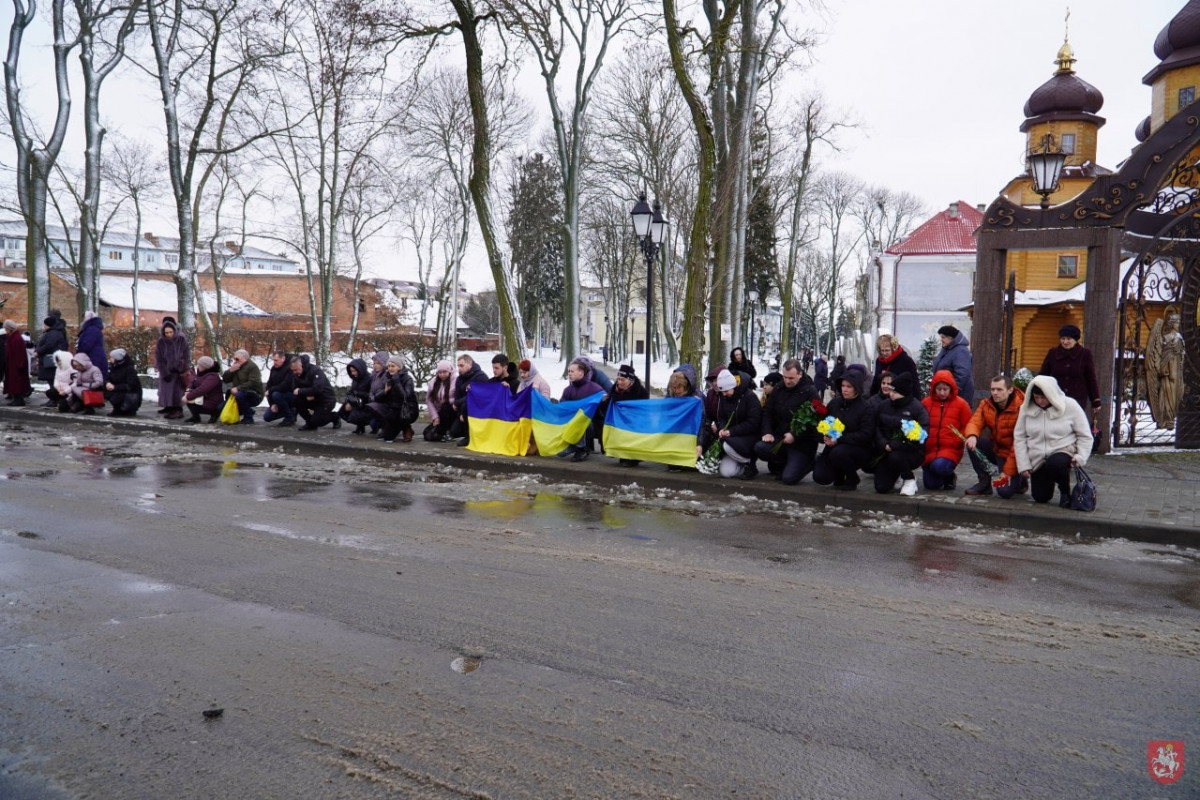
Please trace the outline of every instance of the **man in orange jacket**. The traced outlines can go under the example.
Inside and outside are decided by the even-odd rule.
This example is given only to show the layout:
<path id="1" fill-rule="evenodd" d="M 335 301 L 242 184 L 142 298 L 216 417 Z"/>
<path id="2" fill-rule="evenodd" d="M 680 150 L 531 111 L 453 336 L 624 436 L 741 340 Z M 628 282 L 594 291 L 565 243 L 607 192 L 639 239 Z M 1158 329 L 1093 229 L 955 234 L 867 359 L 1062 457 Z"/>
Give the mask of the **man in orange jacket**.
<path id="1" fill-rule="evenodd" d="M 999 468 L 1008 481 L 996 489 L 1000 497 L 1007 499 L 1026 490 L 1026 480 L 1018 475 L 1015 456 L 1013 432 L 1025 395 L 1013 386 L 1011 379 L 1005 375 L 997 375 L 990 382 L 990 397 L 980 401 L 965 429 L 966 448 Z M 991 495 L 993 491 L 992 479 L 973 457 L 972 463 L 979 481 L 964 492 L 967 496 Z"/>

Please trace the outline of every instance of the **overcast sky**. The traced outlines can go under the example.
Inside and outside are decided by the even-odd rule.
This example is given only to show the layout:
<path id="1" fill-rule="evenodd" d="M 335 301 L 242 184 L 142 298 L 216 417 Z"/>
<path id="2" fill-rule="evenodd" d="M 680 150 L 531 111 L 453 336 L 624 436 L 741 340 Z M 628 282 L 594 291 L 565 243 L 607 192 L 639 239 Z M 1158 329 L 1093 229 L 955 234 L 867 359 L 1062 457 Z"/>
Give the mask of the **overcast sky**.
<path id="1" fill-rule="evenodd" d="M 817 52 L 818 62 L 807 75 L 834 101 L 864 123 L 862 130 L 846 136 L 847 151 L 828 160 L 872 182 L 916 194 L 935 211 L 955 200 L 989 204 L 1009 180 L 1024 170 L 1023 106 L 1031 93 L 1054 74 L 1056 54 L 1063 41 L 1066 3 L 1043 0 L 1007 0 L 1003 3 L 875 0 L 832 0 L 825 42 Z M 1136 143 L 1134 129 L 1150 112 L 1150 88 L 1140 81 L 1158 62 L 1152 51 L 1156 35 L 1186 3 L 1182 0 L 1078 0 L 1070 5 L 1069 35 L 1078 76 L 1100 90 L 1105 100 L 1099 115 L 1108 121 L 1099 134 L 1098 164 L 1115 169 Z"/>
<path id="2" fill-rule="evenodd" d="M 844 133 L 842 153 L 822 153 L 823 166 L 855 173 L 869 182 L 914 193 L 934 212 L 955 200 L 988 205 L 1008 181 L 1024 170 L 1023 105 L 1033 91 L 1053 75 L 1055 55 L 1063 40 L 1066 4 L 1044 0 L 1008 0 L 1004 3 L 880 0 L 826 0 L 827 16 L 812 23 L 824 31 L 814 66 L 789 81 L 798 95 L 820 86 L 829 104 L 862 123 L 857 130 Z M 1098 163 L 1114 170 L 1135 145 L 1134 129 L 1150 111 L 1150 90 L 1140 80 L 1154 66 L 1153 43 L 1159 31 L 1186 4 L 1184 0 L 1075 0 L 1068 27 L 1078 75 L 1101 91 L 1106 101 L 1098 114 L 1108 120 L 1100 132 Z M 161 114 L 153 100 L 152 86 L 139 84 L 132 105 L 145 106 L 147 114 L 116 115 L 115 126 L 146 139 L 161 135 Z M 415 268 L 405 268 L 406 257 L 396 255 L 394 239 L 377 243 L 372 272 L 388 278 L 415 278 Z M 473 291 L 492 283 L 480 246 L 472 248 L 464 278 Z M 53 77 L 48 69 L 39 75 L 25 74 L 31 97 L 49 96 Z M 533 107 L 545 108 L 539 78 L 521 82 Z M 160 231 L 169 227 L 170 203 L 164 199 L 163 214 L 151 214 L 150 226 Z M 12 3 L 0 0 L 0 26 L 6 33 L 12 17 Z M 67 159 L 80 161 L 78 140 L 68 144 Z M 12 146 L 3 143 L 5 162 Z M 122 94 L 119 77 L 112 89 Z"/>

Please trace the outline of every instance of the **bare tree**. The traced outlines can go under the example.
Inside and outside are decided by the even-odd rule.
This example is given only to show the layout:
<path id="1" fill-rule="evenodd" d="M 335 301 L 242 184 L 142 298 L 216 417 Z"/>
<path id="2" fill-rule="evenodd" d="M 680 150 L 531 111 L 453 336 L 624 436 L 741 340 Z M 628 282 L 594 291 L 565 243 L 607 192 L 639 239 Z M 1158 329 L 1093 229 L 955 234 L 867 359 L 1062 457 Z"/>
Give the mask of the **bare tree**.
<path id="1" fill-rule="evenodd" d="M 338 275 L 349 271 L 343 259 L 344 221 L 355 188 L 363 186 L 368 173 L 380 171 L 382 152 L 403 106 L 386 73 L 395 44 L 389 22 L 396 12 L 389 1 L 361 2 L 357 0 L 300 0 L 288 7 L 292 15 L 283 22 L 286 53 L 274 75 L 271 90 L 278 115 L 276 125 L 282 132 L 272 137 L 267 152 L 284 173 L 298 210 L 298 249 L 308 277 L 310 309 L 317 361 L 327 362 L 332 338 L 331 321 Z"/>
<path id="2" fill-rule="evenodd" d="M 156 198 L 160 186 L 159 167 L 151 161 L 148 146 L 143 142 L 118 138 L 113 143 L 111 155 L 102 166 L 102 177 L 111 185 L 118 198 L 128 198 L 132 206 L 134 218 L 133 271 L 132 298 L 133 324 L 136 328 L 140 324 L 140 313 L 138 296 L 141 262 L 142 221 L 143 217 L 142 201 Z"/>
<path id="3" fill-rule="evenodd" d="M 789 329 L 793 318 L 793 293 L 802 249 L 816 239 L 809 231 L 814 227 L 808 215 L 811 202 L 809 190 L 814 169 L 814 158 L 817 145 L 823 144 L 838 151 L 837 135 L 840 130 L 853 124 L 842 120 L 828 111 L 823 97 L 817 92 L 801 100 L 785 128 L 787 134 L 784 138 L 793 145 L 784 163 L 780 184 L 787 188 L 782 198 L 790 208 L 787 240 L 786 273 L 780 277 L 782 316 L 781 346 L 786 348 L 792 340 Z"/>
<path id="4" fill-rule="evenodd" d="M 507 353 L 523 353 L 525 339 L 521 317 L 518 311 L 511 273 L 505 267 L 491 207 L 491 162 L 494 147 L 487 99 L 490 85 L 483 46 L 483 36 L 488 23 L 495 18 L 490 9 L 472 0 L 449 0 L 455 16 L 450 21 L 425 23 L 409 17 L 401 20 L 398 26 L 402 36 L 413 39 L 444 36 L 457 32 L 461 35 L 464 49 L 468 99 L 472 122 L 472 142 L 469 190 L 496 290 L 500 320 L 501 346 Z M 505 64 L 501 64 L 492 74 L 502 76 Z"/>
<path id="5" fill-rule="evenodd" d="M 563 261 L 564 285 L 562 339 L 562 357 L 567 364 L 579 354 L 581 327 L 579 315 L 580 304 L 579 235 L 585 124 L 593 97 L 596 79 L 603 67 L 610 43 L 631 20 L 629 0 L 501 0 L 508 27 L 520 32 L 536 60 L 546 89 L 563 192 Z M 565 100 L 560 98 L 559 80 L 564 69 L 574 66 Z"/>
<path id="6" fill-rule="evenodd" d="M 449 352 L 456 344 L 459 273 L 469 245 L 474 206 L 471 183 L 476 138 L 474 118 L 469 107 L 464 107 L 460 99 L 470 92 L 465 73 L 440 68 L 421 78 L 414 85 L 410 110 L 400 124 L 413 165 L 438 182 L 439 203 L 450 216 L 429 232 L 442 241 L 447 261 L 446 275 L 441 284 L 450 296 L 453 319 L 444 318 L 447 327 L 442 328 Z M 491 155 L 493 161 L 521 140 L 527 129 L 530 112 L 507 85 L 504 74 L 497 74 L 485 87 Z M 511 270 L 504 272 L 511 288 Z"/>
<path id="7" fill-rule="evenodd" d="M 854 214 L 864 233 L 863 243 L 866 247 L 860 262 L 859 284 L 865 288 L 869 283 L 867 272 L 871 267 L 872 259 L 881 250 L 895 243 L 917 223 L 928 215 L 924 203 L 913 194 L 902 191 L 894 191 L 882 186 L 873 186 L 866 189 L 854 209 Z M 878 328 L 881 322 L 881 308 L 868 297 L 858 297 L 856 308 L 858 326 L 867 333 L 871 327 Z"/>
<path id="8" fill-rule="evenodd" d="M 865 234 L 852 213 L 863 195 L 864 187 L 860 180 L 846 173 L 832 172 L 821 176 L 816 187 L 814 201 L 820 226 L 819 255 L 823 275 L 822 308 L 827 315 L 830 340 L 826 349 L 831 349 L 842 292 L 845 287 L 847 276 L 846 266 Z"/>
<path id="9" fill-rule="evenodd" d="M 178 261 L 174 276 L 179 301 L 178 320 L 184 328 L 194 327 L 197 292 L 196 255 L 199 208 L 207 182 L 222 156 L 240 151 L 269 133 L 260 123 L 269 113 L 258 96 L 255 109 L 246 108 L 253 90 L 251 76 L 278 54 L 272 31 L 276 14 L 268 0 L 146 0 L 147 21 L 154 57 L 153 74 L 158 83 L 163 104 L 167 145 L 167 164 L 176 211 L 179 240 Z"/>
<path id="10" fill-rule="evenodd" d="M 634 198 L 643 189 L 660 201 L 671 219 L 671 245 L 678 238 L 680 230 L 690 230 L 691 212 L 695 205 L 696 165 L 694 138 L 689 135 L 686 106 L 671 73 L 668 53 L 644 45 L 634 49 L 609 69 L 597 90 L 596 109 L 588 138 L 590 161 L 588 165 L 587 207 L 612 197 Z M 655 275 L 656 316 L 663 322 L 655 328 L 665 341 L 667 359 L 673 363 L 678 361 L 678 335 L 682 321 L 684 271 L 673 246 L 667 246 Z M 616 236 L 632 237 L 628 214 L 612 217 Z M 624 314 L 607 307 L 609 318 L 622 319 Z"/>
<path id="11" fill-rule="evenodd" d="M 80 246 L 77 290 L 80 315 L 86 310 L 96 311 L 98 307 L 98 267 L 102 237 L 99 225 L 102 173 L 102 147 L 106 131 L 100 120 L 100 92 L 105 81 L 124 58 L 126 40 L 133 31 L 141 0 L 126 2 L 102 0 L 74 0 L 77 21 L 83 84 L 83 118 L 85 139 L 83 192 L 77 194 L 79 209 Z M 116 30 L 109 34 L 107 29 L 114 26 Z"/>
<path id="12" fill-rule="evenodd" d="M 47 199 L 50 177 L 65 140 L 71 105 L 67 60 L 75 43 L 67 38 L 64 16 L 64 0 L 50 0 L 53 35 L 53 62 L 57 103 L 55 117 L 50 135 L 39 141 L 35 125 L 27 118 L 28 110 L 22 102 L 22 84 L 19 77 L 24 34 L 36 17 L 36 0 L 13 0 L 14 17 L 11 24 L 4 68 L 7 111 L 17 153 L 16 178 L 19 207 L 26 226 L 26 263 L 29 320 L 43 319 L 49 312 L 49 261 L 46 246 Z"/>

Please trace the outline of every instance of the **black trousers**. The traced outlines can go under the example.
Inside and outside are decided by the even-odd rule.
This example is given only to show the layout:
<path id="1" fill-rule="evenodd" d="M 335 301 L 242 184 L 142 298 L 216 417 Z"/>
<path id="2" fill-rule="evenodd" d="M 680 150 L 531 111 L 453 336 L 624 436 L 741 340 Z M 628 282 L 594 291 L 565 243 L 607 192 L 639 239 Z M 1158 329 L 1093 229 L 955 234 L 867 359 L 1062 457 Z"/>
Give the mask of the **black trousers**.
<path id="1" fill-rule="evenodd" d="M 826 447 L 816 459 L 813 470 L 813 481 L 821 485 L 836 485 L 857 486 L 861 480 L 857 472 L 867 466 L 872 457 L 872 451 L 868 448 L 840 443 L 830 447 Z"/>
<path id="2" fill-rule="evenodd" d="M 294 406 L 299 416 L 303 418 L 306 424 L 318 427 L 331 423 L 336 419 L 332 406 L 328 407 L 320 405 L 312 398 L 296 396 Z"/>
<path id="3" fill-rule="evenodd" d="M 913 447 L 902 446 L 890 451 L 884 451 L 884 456 L 875 467 L 874 480 L 875 488 L 878 493 L 887 493 L 893 489 L 897 478 L 908 480 L 914 479 L 914 470 L 920 466 L 924 460 L 924 451 L 923 446 Z"/>
<path id="4" fill-rule="evenodd" d="M 1041 503 L 1049 502 L 1053 497 L 1054 489 L 1058 488 L 1062 497 L 1069 497 L 1070 493 L 1071 455 L 1066 453 L 1054 453 L 1036 470 L 1032 472 L 1030 478 L 1032 499 L 1036 502 Z"/>

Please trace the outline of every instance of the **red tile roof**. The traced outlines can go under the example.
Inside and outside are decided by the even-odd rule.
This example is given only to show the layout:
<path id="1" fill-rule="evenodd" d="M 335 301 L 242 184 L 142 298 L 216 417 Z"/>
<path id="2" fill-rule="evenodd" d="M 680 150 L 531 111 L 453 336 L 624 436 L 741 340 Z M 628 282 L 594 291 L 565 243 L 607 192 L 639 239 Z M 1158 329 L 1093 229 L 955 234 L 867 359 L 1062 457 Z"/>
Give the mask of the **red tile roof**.
<path id="1" fill-rule="evenodd" d="M 885 252 L 893 255 L 936 254 L 959 254 L 974 253 L 976 249 L 975 232 L 982 223 L 983 213 L 966 201 L 958 201 L 958 216 L 952 218 L 949 208 L 939 212 L 920 226 L 906 238 L 888 248 Z"/>

